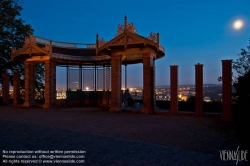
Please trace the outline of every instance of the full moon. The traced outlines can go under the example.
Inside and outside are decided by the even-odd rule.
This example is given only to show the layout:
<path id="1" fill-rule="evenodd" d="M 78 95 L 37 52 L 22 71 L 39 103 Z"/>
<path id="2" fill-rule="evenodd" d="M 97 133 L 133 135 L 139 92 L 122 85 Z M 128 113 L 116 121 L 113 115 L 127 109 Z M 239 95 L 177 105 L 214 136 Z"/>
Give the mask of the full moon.
<path id="1" fill-rule="evenodd" d="M 237 30 L 241 29 L 242 28 L 244 23 L 243 22 L 242 20 L 236 20 L 233 24 L 233 28 Z"/>

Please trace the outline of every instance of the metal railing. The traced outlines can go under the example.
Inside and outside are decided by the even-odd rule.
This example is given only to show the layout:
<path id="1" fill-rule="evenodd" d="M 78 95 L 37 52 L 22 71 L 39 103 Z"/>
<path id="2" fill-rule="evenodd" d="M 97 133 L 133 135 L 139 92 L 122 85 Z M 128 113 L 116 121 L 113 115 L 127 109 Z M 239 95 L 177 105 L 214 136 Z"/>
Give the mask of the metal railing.
<path id="1" fill-rule="evenodd" d="M 36 36 L 34 36 L 35 38 L 36 43 L 45 45 L 52 44 L 52 46 L 60 47 L 69 48 L 96 48 L 96 44 L 91 44 L 79 43 L 75 43 L 65 42 L 55 41 L 51 40 Z"/>

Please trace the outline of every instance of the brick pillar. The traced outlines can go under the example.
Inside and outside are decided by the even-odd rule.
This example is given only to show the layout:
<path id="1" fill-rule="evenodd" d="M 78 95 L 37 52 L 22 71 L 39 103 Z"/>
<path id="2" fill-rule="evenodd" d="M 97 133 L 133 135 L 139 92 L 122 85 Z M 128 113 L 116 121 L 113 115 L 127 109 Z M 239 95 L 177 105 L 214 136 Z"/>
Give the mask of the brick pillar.
<path id="1" fill-rule="evenodd" d="M 196 91 L 195 98 L 195 115 L 198 116 L 202 116 L 203 114 L 203 64 L 199 64 L 199 63 L 195 65 L 195 87 Z"/>
<path id="2" fill-rule="evenodd" d="M 232 117 L 232 60 L 222 60 L 222 113 L 221 120 L 227 121 L 231 121 L 233 120 Z"/>
<path id="3" fill-rule="evenodd" d="M 9 103 L 9 73 L 5 72 L 3 72 L 2 75 L 3 79 L 2 90 L 3 99 L 3 103 L 8 105 Z"/>
<path id="4" fill-rule="evenodd" d="M 143 55 L 143 105 L 142 112 L 147 114 L 151 114 L 155 112 L 156 111 L 155 96 L 155 73 L 154 58 L 154 54 L 150 53 L 146 53 L 144 54 Z"/>
<path id="5" fill-rule="evenodd" d="M 45 105 L 44 103 L 43 108 L 48 108 L 55 107 L 56 105 L 56 62 L 51 60 L 47 60 L 46 62 L 45 60 Z"/>
<path id="6" fill-rule="evenodd" d="M 121 110 L 121 55 L 112 55 L 111 58 L 111 105 L 109 111 L 112 112 L 117 112 Z"/>
<path id="7" fill-rule="evenodd" d="M 25 107 L 29 107 L 35 105 L 36 105 L 35 100 L 35 62 L 24 61 L 26 62 L 24 62 L 25 68 L 25 101 L 23 105 Z"/>
<path id="8" fill-rule="evenodd" d="M 170 66 L 170 86 L 171 90 L 170 99 L 170 113 L 173 114 L 177 114 L 178 112 L 178 66 L 176 65 L 172 65 L 174 66 Z"/>
<path id="9" fill-rule="evenodd" d="M 13 85 L 14 86 L 13 89 L 13 104 L 15 105 L 19 105 L 20 103 L 20 72 L 14 72 Z"/>

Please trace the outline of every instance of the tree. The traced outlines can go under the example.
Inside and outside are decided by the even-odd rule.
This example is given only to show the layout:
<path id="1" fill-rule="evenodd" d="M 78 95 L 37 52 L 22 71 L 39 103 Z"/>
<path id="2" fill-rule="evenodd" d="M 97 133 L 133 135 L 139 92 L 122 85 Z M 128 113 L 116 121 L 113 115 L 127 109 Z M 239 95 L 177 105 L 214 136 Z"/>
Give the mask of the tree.
<path id="1" fill-rule="evenodd" d="M 235 61 L 233 61 L 233 66 L 232 66 L 235 71 L 236 69 L 236 71 L 239 76 L 243 76 L 250 71 L 250 44 L 248 47 L 247 45 L 247 50 L 245 49 L 241 49 L 241 52 L 238 54 L 239 58 Z"/>
<path id="2" fill-rule="evenodd" d="M 12 47 L 16 47 L 18 49 L 22 48 L 24 41 L 25 37 L 27 37 L 33 30 L 31 26 L 31 25 L 25 23 L 25 21 L 20 18 L 20 13 L 22 9 L 19 0 L 1 0 L 0 3 L 0 74 L 3 72 L 7 72 L 12 73 L 18 70 L 21 74 L 21 87 L 24 87 L 23 74 L 24 76 L 24 66 L 23 62 L 19 61 L 12 61 L 10 56 Z M 43 87 L 44 73 L 44 69 L 43 65 L 39 64 L 37 65 L 36 66 L 36 88 L 39 88 L 38 89 Z M 10 81 L 12 82 L 14 77 L 10 77 Z M 2 77 L 0 77 L 0 83 L 2 83 Z"/>
<path id="3" fill-rule="evenodd" d="M 236 91 L 235 96 L 235 102 L 238 104 L 244 105 L 249 107 L 250 109 L 249 105 L 250 107 L 250 71 L 247 72 L 247 73 L 243 75 L 238 77 L 237 80 L 238 81 L 233 84 L 233 85 Z"/>
<path id="4" fill-rule="evenodd" d="M 236 91 L 236 92 L 234 95 L 234 101 L 238 104 L 249 106 L 250 104 L 250 44 L 248 47 L 247 45 L 247 50 L 245 49 L 241 49 L 241 52 L 238 54 L 239 58 L 234 61 L 233 62 L 233 69 L 236 70 L 236 71 L 238 75 L 239 76 L 235 77 L 233 85 Z"/>
<path id="5" fill-rule="evenodd" d="M 250 79 L 249 75 L 250 71 L 250 45 L 246 47 L 248 48 L 246 49 L 241 49 L 241 52 L 238 54 L 239 58 L 232 62 L 232 67 L 237 73 L 237 75 L 236 76 L 232 74 L 233 85 L 236 91 L 235 95 L 234 93 L 233 96 L 233 101 L 238 104 L 245 104 L 249 105 L 250 93 L 250 87 L 249 89 L 250 82 L 249 78 Z M 221 82 L 222 80 L 222 76 L 218 77 L 218 81 Z"/>
<path id="6" fill-rule="evenodd" d="M 236 126 L 237 132 L 242 140 L 244 149 L 249 149 L 250 147 L 250 137 L 247 131 L 249 130 L 250 122 L 250 110 L 249 112 L 250 104 L 250 45 L 246 47 L 248 48 L 246 49 L 241 49 L 241 52 L 238 54 L 239 58 L 235 61 L 233 61 L 233 69 L 235 69 L 236 70 L 238 75 L 234 81 L 233 85 L 237 93 L 233 94 L 233 99 L 236 104 L 237 108 L 236 107 L 233 113 L 234 113 L 234 118 L 236 122 Z M 249 162 L 249 158 L 248 156 L 248 160 Z"/>
<path id="7" fill-rule="evenodd" d="M 195 102 L 195 96 L 191 96 L 187 98 L 187 102 Z"/>

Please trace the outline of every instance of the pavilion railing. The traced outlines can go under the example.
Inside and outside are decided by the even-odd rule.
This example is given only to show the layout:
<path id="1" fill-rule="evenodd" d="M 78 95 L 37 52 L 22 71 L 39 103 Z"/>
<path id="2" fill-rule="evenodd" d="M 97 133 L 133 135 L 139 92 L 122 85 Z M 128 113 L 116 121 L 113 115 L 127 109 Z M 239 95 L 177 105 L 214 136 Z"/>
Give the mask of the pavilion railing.
<path id="1" fill-rule="evenodd" d="M 35 38 L 36 43 L 46 45 L 52 44 L 52 46 L 62 47 L 69 48 L 95 48 L 96 46 L 95 44 L 91 44 L 79 43 L 63 42 L 51 40 L 36 36 L 34 36 Z"/>
<path id="2" fill-rule="evenodd" d="M 94 66 L 84 67 L 72 66 L 67 69 L 67 90 L 72 91 L 80 91 L 78 90 L 87 91 L 110 91 L 111 89 L 111 67 L 109 66 Z"/>

